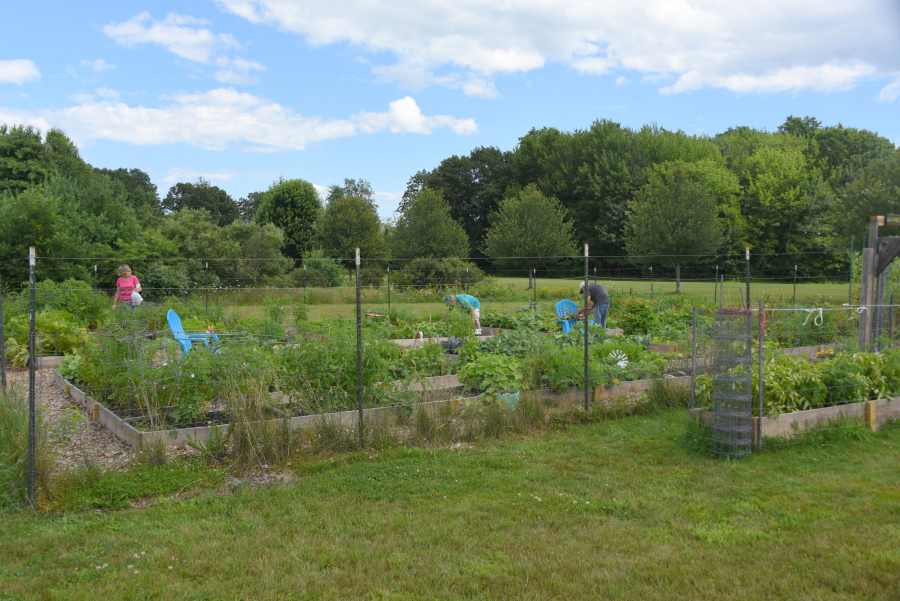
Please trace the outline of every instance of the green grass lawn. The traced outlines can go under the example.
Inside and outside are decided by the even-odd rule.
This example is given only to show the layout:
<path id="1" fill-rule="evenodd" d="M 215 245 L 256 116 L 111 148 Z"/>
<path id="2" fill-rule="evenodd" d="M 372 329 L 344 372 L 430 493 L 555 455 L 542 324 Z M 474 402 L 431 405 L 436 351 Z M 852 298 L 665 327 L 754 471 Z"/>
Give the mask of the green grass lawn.
<path id="1" fill-rule="evenodd" d="M 691 453 L 683 443 L 684 411 L 672 410 L 460 449 L 398 450 L 341 457 L 314 463 L 293 462 L 298 478 L 291 484 L 252 490 L 239 487 L 230 494 L 187 489 L 189 498 L 162 499 L 146 509 L 59 515 L 0 513 L 0 599 L 626 599 L 898 599 L 900 588 L 900 428 L 867 439 L 794 447 L 737 461 L 714 460 Z"/>

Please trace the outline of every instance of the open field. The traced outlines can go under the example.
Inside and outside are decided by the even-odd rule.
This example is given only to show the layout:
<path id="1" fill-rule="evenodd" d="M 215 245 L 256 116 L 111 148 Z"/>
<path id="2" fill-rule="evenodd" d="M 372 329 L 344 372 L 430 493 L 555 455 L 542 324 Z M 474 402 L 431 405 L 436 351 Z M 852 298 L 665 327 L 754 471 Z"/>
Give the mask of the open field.
<path id="1" fill-rule="evenodd" d="M 355 317 L 355 289 L 348 288 L 316 289 L 309 308 L 309 319 L 315 320 L 327 316 Z M 805 283 L 797 286 L 797 303 L 816 306 L 840 305 L 848 301 L 848 285 L 844 283 L 826 284 Z M 578 282 L 571 279 L 538 279 L 538 287 L 543 297 L 538 303 L 542 310 L 552 311 L 555 301 L 564 298 L 576 299 Z M 502 312 L 518 311 L 531 300 L 527 278 L 497 278 L 494 282 L 513 286 L 518 301 L 494 301 L 482 299 L 482 308 Z M 242 298 L 230 301 L 235 303 L 235 310 L 246 316 L 264 316 L 264 308 L 259 299 L 269 296 L 276 297 L 289 292 L 275 289 L 236 293 Z M 395 293 L 392 297 L 392 307 L 401 309 L 419 317 L 436 317 L 447 310 L 442 302 L 416 302 L 404 299 L 401 294 Z M 751 298 L 755 300 L 761 297 L 772 298 L 784 302 L 790 302 L 793 296 L 793 285 L 789 283 L 751 282 Z M 650 296 L 650 280 L 600 280 L 614 298 L 632 294 Z M 683 281 L 682 293 L 687 296 L 697 296 L 713 299 L 714 290 L 711 282 Z M 745 290 L 745 282 L 726 281 L 724 300 L 726 305 L 738 304 L 742 301 L 741 292 Z M 366 311 L 383 310 L 387 308 L 387 293 L 377 294 L 369 291 L 363 302 Z M 665 296 L 674 295 L 674 281 L 654 281 L 654 295 Z M 234 294 L 213 292 L 210 297 L 211 306 L 221 301 L 234 298 Z M 203 299 L 201 290 L 196 297 Z"/>
<path id="2" fill-rule="evenodd" d="M 162 498 L 148 508 L 114 512 L 58 515 L 0 514 L 0 597 L 7 599 L 478 599 L 501 598 L 534 599 L 896 599 L 900 591 L 900 476 L 900 428 L 877 436 L 783 449 L 736 461 L 718 461 L 695 455 L 684 446 L 684 412 L 677 410 L 548 432 L 530 439 L 480 444 L 470 448 L 423 450 L 401 449 L 306 462 L 295 458 L 293 483 L 253 490 L 240 485 L 229 494 L 192 490 L 190 483 L 179 499 Z"/>

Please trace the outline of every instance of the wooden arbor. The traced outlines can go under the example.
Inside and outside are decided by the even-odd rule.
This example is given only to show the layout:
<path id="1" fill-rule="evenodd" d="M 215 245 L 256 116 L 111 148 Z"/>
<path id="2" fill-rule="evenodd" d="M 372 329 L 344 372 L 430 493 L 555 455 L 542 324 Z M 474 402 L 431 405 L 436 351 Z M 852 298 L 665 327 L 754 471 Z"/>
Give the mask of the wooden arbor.
<path id="1" fill-rule="evenodd" d="M 860 306 L 866 309 L 860 314 L 859 325 L 859 347 L 868 347 L 885 331 L 885 321 L 886 269 L 893 259 L 900 255 L 900 237 L 879 237 L 879 226 L 900 226 L 900 215 L 871 216 L 868 247 L 863 249 Z"/>

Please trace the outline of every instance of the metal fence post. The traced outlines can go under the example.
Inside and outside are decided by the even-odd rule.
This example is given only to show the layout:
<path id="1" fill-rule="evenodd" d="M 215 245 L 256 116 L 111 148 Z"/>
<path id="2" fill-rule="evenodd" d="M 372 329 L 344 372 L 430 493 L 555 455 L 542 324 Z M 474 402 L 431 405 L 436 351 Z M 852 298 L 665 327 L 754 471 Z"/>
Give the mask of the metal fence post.
<path id="1" fill-rule="evenodd" d="M 719 280 L 718 269 L 718 265 L 716 265 L 715 275 L 714 290 L 714 299 L 713 297 L 714 304 L 718 298 L 718 286 Z"/>
<path id="2" fill-rule="evenodd" d="M 387 296 L 388 310 L 390 313 L 391 305 L 391 294 L 390 267 L 387 267 Z"/>
<path id="3" fill-rule="evenodd" d="M 534 310 L 537 311 L 537 288 L 536 273 L 536 269 L 533 269 L 532 272 L 533 276 L 532 281 L 533 279 L 533 292 L 534 306 Z"/>
<path id="4" fill-rule="evenodd" d="M 653 297 L 653 268 L 652 265 L 649 269 L 650 273 L 650 290 L 651 300 Z"/>
<path id="5" fill-rule="evenodd" d="M 854 268 L 854 237 L 852 234 L 851 238 L 850 261 L 850 269 L 848 289 L 848 304 L 852 304 L 852 283 Z"/>
<path id="6" fill-rule="evenodd" d="M 467 265 L 466 270 L 466 293 L 468 296 L 469 292 L 469 268 Z"/>
<path id="7" fill-rule="evenodd" d="M 208 308 L 209 302 L 209 273 L 208 262 L 205 262 L 206 280 L 205 301 L 206 307 L 206 311 L 207 317 L 209 312 Z"/>
<path id="8" fill-rule="evenodd" d="M 692 329 L 692 333 L 691 344 L 692 348 L 691 361 L 691 379 L 690 402 L 690 409 L 694 409 L 696 404 L 695 395 L 696 365 L 697 343 L 697 307 L 693 306 Z"/>
<path id="9" fill-rule="evenodd" d="M 794 273 L 793 288 L 793 294 L 792 307 L 796 307 L 796 298 L 797 276 L 797 271 L 798 267 L 799 266 L 795 265 Z"/>
<path id="10" fill-rule="evenodd" d="M 750 251 L 749 247 L 746 247 L 746 309 L 750 309 L 751 305 L 750 304 Z"/>
<path id="11" fill-rule="evenodd" d="M 37 357 L 36 346 L 36 292 L 35 269 L 36 258 L 35 247 L 29 247 L 29 386 L 28 409 L 29 416 L 27 450 L 27 493 L 29 504 L 34 506 L 35 502 L 36 434 L 35 373 Z"/>
<path id="12" fill-rule="evenodd" d="M 589 246 L 585 243 L 584 252 L 585 261 L 584 266 L 584 313 L 583 317 L 584 337 L 584 408 L 585 412 L 589 411 L 590 382 L 589 373 L 589 321 L 588 317 L 589 309 L 588 303 L 589 295 L 588 289 L 589 285 Z"/>
<path id="13" fill-rule="evenodd" d="M 758 408 L 757 431 L 757 450 L 762 450 L 763 443 L 762 436 L 763 404 L 764 389 L 763 376 L 763 353 L 764 331 L 765 316 L 763 310 L 763 301 L 759 299 L 759 312 L 758 316 L 759 322 L 758 351 Z"/>
<path id="14" fill-rule="evenodd" d="M 356 319 L 357 341 L 357 393 L 358 415 L 358 426 L 360 447 L 364 446 L 363 399 L 362 335 L 361 302 L 360 265 L 360 249 L 356 247 L 355 252 L 356 282 Z"/>
<path id="15" fill-rule="evenodd" d="M 5 338 L 3 320 L 2 288 L 2 279 L 0 279 L 0 388 L 6 391 L 7 383 L 5 345 Z"/>

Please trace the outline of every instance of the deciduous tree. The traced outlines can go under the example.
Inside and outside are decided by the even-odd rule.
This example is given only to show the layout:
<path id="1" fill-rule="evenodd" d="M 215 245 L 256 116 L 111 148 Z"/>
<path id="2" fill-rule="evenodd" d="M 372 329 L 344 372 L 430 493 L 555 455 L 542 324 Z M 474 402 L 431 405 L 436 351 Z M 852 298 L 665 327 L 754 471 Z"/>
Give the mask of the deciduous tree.
<path id="1" fill-rule="evenodd" d="M 667 171 L 651 173 L 649 180 L 629 204 L 629 213 L 625 228 L 625 241 L 629 255 L 635 262 L 647 264 L 669 262 L 676 270 L 676 293 L 680 293 L 680 269 L 683 261 L 688 258 L 695 262 L 694 256 L 716 253 L 723 241 L 724 224 L 718 216 L 719 210 L 716 201 L 705 186 L 694 181 L 688 171 L 682 166 L 674 166 Z"/>

